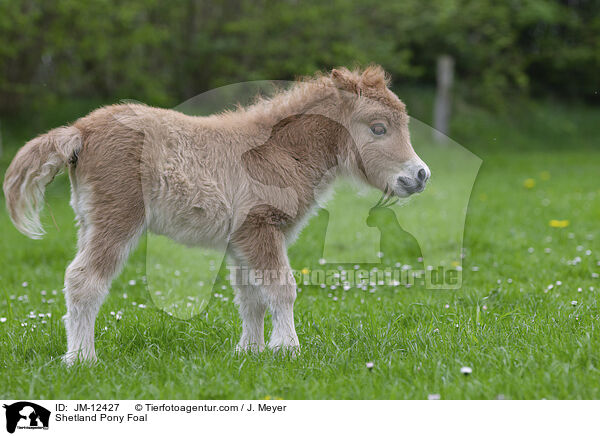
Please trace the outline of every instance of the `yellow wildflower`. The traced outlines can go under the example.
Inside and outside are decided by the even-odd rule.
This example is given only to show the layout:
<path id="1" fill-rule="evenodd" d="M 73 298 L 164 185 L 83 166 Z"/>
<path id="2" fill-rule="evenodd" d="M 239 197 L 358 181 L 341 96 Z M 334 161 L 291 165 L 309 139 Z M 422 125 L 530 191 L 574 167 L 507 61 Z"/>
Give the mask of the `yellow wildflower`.
<path id="1" fill-rule="evenodd" d="M 554 228 L 564 228 L 568 226 L 569 224 L 569 220 L 560 220 L 552 219 L 554 220 L 550 220 L 549 225 Z"/>
<path id="2" fill-rule="evenodd" d="M 523 184 L 525 188 L 530 189 L 534 187 L 536 183 L 534 179 L 530 178 L 529 178 L 525 180 Z"/>

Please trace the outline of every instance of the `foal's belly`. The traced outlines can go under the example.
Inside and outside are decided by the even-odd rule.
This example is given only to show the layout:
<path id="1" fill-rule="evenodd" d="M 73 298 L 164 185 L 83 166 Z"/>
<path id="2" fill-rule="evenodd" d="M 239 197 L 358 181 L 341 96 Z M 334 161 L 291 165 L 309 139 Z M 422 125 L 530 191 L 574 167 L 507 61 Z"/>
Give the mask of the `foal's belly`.
<path id="1" fill-rule="evenodd" d="M 211 214 L 196 208 L 185 210 L 159 206 L 147 212 L 147 222 L 148 230 L 153 233 L 166 236 L 175 241 L 187 246 L 205 246 L 213 248 L 225 248 L 229 237 L 230 221 L 229 217 L 224 214 Z"/>

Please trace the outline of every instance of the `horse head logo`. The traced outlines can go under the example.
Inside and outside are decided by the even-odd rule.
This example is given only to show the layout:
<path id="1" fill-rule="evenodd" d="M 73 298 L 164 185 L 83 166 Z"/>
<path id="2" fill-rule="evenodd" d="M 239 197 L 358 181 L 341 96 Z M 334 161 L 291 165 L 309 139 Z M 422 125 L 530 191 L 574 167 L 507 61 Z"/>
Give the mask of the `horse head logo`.
<path id="1" fill-rule="evenodd" d="M 39 428 L 47 429 L 49 426 L 49 421 L 51 412 L 43 407 L 31 402 L 17 402 L 10 405 L 2 405 L 6 410 L 6 428 L 9 433 L 14 433 L 18 425 L 20 424 L 19 428 L 28 428 L 32 429 Z"/>
<path id="2" fill-rule="evenodd" d="M 366 222 L 367 226 L 377 228 L 380 233 L 380 252 L 381 256 L 385 255 L 386 259 L 395 262 L 401 261 L 412 266 L 412 263 L 421 259 L 421 250 L 417 240 L 399 224 L 396 214 L 392 207 L 398 203 L 399 198 L 393 196 L 393 190 L 386 188 L 383 194 L 376 204 L 370 209 Z"/>

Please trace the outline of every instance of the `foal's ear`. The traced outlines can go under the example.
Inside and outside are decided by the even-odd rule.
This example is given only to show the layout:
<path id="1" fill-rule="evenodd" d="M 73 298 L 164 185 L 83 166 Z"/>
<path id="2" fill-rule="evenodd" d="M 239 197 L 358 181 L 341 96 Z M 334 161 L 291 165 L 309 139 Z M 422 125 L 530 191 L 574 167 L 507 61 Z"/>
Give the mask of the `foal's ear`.
<path id="1" fill-rule="evenodd" d="M 370 65 L 365 69 L 361 75 L 360 80 L 360 86 L 370 88 L 384 88 L 388 86 L 390 81 L 389 77 L 384 70 L 380 65 Z"/>
<path id="2" fill-rule="evenodd" d="M 335 86 L 339 89 L 350 92 L 354 93 L 358 93 L 359 86 L 357 81 L 350 71 L 345 68 L 340 69 L 333 69 L 331 73 L 331 78 Z"/>

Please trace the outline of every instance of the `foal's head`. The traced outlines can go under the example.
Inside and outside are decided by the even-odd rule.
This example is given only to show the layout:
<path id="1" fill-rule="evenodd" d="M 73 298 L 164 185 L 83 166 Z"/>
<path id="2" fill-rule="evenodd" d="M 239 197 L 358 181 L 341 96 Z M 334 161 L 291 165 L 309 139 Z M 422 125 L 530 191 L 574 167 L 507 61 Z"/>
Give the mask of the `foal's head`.
<path id="1" fill-rule="evenodd" d="M 346 125 L 351 137 L 349 147 L 356 147 L 356 159 L 351 159 L 351 171 L 361 175 L 372 185 L 384 191 L 390 190 L 399 197 L 406 197 L 414 193 L 423 191 L 430 176 L 430 169 L 416 154 L 411 144 L 408 126 L 409 120 L 405 106 L 388 87 L 388 80 L 383 69 L 378 66 L 372 66 L 361 72 L 352 72 L 346 69 L 332 70 L 331 80 L 340 91 Z"/>

